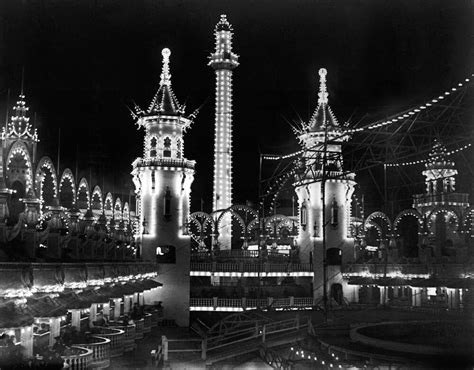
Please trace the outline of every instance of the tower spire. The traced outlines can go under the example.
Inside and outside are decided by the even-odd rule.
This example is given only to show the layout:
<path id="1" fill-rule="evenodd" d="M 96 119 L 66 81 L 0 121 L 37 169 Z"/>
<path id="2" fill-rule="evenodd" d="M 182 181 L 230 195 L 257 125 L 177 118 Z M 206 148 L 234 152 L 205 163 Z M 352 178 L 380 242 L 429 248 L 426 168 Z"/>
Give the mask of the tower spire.
<path id="1" fill-rule="evenodd" d="M 318 96 L 318 105 L 328 104 L 328 97 L 329 95 L 327 91 L 326 80 L 327 70 L 324 68 L 320 68 L 319 71 L 320 80 L 320 84 Z"/>
<path id="2" fill-rule="evenodd" d="M 165 86 L 170 86 L 171 84 L 171 76 L 169 66 L 169 61 L 171 53 L 170 49 L 165 47 L 162 51 L 163 62 L 162 71 L 162 72 L 160 76 L 161 80 L 160 82 L 160 86 L 167 85 Z"/>

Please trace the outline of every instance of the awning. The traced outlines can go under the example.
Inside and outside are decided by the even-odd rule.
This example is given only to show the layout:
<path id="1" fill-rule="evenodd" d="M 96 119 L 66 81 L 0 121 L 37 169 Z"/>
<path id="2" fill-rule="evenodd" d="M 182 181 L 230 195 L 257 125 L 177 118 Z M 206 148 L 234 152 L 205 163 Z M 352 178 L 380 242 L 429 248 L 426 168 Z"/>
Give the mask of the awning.
<path id="1" fill-rule="evenodd" d="M 16 328 L 21 327 L 28 326 L 33 324 L 34 320 L 33 316 L 29 313 L 20 308 L 12 302 L 8 302 L 0 305 L 0 328 Z"/>
<path id="2" fill-rule="evenodd" d="M 410 284 L 408 280 L 397 277 L 393 278 L 385 278 L 376 279 L 373 283 L 379 286 L 406 286 L 410 285 Z"/>
<path id="3" fill-rule="evenodd" d="M 65 315 L 67 312 L 67 308 L 58 302 L 54 300 L 48 296 L 37 298 L 29 298 L 26 303 L 26 309 L 32 316 L 36 317 L 57 317 Z"/>

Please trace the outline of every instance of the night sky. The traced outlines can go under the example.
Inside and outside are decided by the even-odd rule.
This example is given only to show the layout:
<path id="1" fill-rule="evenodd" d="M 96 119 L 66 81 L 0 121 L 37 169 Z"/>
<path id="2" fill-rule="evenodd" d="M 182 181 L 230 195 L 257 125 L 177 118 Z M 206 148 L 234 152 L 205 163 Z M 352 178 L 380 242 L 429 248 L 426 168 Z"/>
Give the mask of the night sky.
<path id="1" fill-rule="evenodd" d="M 107 185 L 105 191 L 122 191 L 131 185 L 131 162 L 142 154 L 143 132 L 136 129 L 126 107 L 134 102 L 146 108 L 158 87 L 161 64 L 161 48 L 171 48 L 172 87 L 180 102 L 186 101 L 189 112 L 204 104 L 192 128 L 185 136 L 185 156 L 197 160 L 197 172 L 192 190 L 193 209 L 198 208 L 202 197 L 210 210 L 212 191 L 214 100 L 214 73 L 207 63 L 207 57 L 214 48 L 213 29 L 221 14 L 225 12 L 234 29 L 234 52 L 240 55 L 240 65 L 234 72 L 234 202 L 257 199 L 259 153 L 290 153 L 298 148 L 289 124 L 300 117 L 306 121 L 317 104 L 318 68 L 328 68 L 329 103 L 340 121 L 350 120 L 356 122 L 365 116 L 380 117 L 396 107 L 406 107 L 424 102 L 474 72 L 474 24 L 473 1 L 322 1 L 308 0 L 278 1 L 253 1 L 73 0 L 39 1 L 1 0 L 0 11 L 0 115 L 3 124 L 9 88 L 11 106 L 19 93 L 23 66 L 25 71 L 24 88 L 33 118 L 34 111 L 41 141 L 39 154 L 47 154 L 57 161 L 58 131 L 61 127 L 61 168 L 78 166 L 80 174 L 87 174 L 89 164 L 94 166 L 94 182 Z"/>

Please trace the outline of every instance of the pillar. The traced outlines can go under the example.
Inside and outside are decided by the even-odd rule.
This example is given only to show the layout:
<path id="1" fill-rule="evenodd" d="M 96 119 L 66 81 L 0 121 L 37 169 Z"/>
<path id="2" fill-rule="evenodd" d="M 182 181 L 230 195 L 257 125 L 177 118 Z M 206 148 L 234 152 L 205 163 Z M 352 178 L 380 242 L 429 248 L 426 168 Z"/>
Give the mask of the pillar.
<path id="1" fill-rule="evenodd" d="M 81 327 L 80 323 L 81 311 L 80 309 L 71 309 L 71 323 L 72 327 L 76 328 L 77 331 L 80 331 Z"/>
<path id="2" fill-rule="evenodd" d="M 119 319 L 121 312 L 121 298 L 115 298 L 113 299 L 114 303 L 113 319 L 116 321 Z"/>
<path id="3" fill-rule="evenodd" d="M 131 307 L 131 296 L 127 295 L 128 296 L 124 296 L 124 315 L 126 315 L 130 313 Z"/>
<path id="4" fill-rule="evenodd" d="M 110 304 L 108 303 L 104 303 L 103 306 L 102 312 L 104 317 L 105 317 L 109 318 L 110 314 Z"/>
<path id="5" fill-rule="evenodd" d="M 56 340 L 55 338 L 59 336 L 60 334 L 60 318 L 58 317 L 57 317 L 50 318 L 50 322 L 49 320 L 50 326 L 50 331 L 49 342 L 49 346 L 53 346 L 55 344 Z"/>
<path id="6" fill-rule="evenodd" d="M 140 304 L 139 299 L 139 294 L 141 293 L 135 292 L 133 295 L 132 301 L 133 299 L 133 304 L 135 303 Z"/>
<path id="7" fill-rule="evenodd" d="M 33 331 L 32 326 L 26 326 L 21 329 L 20 335 L 20 339 L 22 347 L 22 351 L 25 358 L 29 358 L 33 357 Z"/>
<path id="8" fill-rule="evenodd" d="M 89 322 L 89 326 L 92 327 L 94 326 L 93 322 L 97 320 L 97 305 L 96 303 L 92 303 L 90 307 Z"/>
<path id="9" fill-rule="evenodd" d="M 386 298 L 387 291 L 387 287 L 383 286 L 379 286 L 380 294 L 380 304 L 382 305 L 386 304 L 387 300 L 386 301 L 387 296 Z"/>
<path id="10" fill-rule="evenodd" d="M 412 299 L 412 306 L 415 307 L 420 307 L 421 305 L 421 290 L 423 289 L 416 287 L 411 287 Z"/>

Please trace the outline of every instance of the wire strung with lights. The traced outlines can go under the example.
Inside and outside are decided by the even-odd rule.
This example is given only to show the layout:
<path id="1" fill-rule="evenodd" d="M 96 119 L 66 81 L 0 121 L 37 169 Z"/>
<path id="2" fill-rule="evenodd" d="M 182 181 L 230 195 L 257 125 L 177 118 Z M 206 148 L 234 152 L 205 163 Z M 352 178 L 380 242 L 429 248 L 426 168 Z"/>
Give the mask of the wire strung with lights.
<path id="1" fill-rule="evenodd" d="M 393 167 L 408 166 L 426 163 L 432 161 L 432 158 L 428 158 L 426 159 L 418 160 L 414 161 L 398 163 L 386 163 L 385 165 L 388 167 Z M 457 153 L 461 152 L 471 147 L 473 145 L 470 143 L 458 148 L 450 151 L 446 151 L 444 154 L 446 156 L 450 156 Z"/>
<path id="2" fill-rule="evenodd" d="M 399 113 L 399 115 L 394 118 L 390 119 L 363 127 L 345 130 L 346 133 L 353 133 L 360 132 L 368 130 L 372 130 L 393 124 L 397 122 L 402 121 L 423 111 L 429 109 L 434 105 L 439 103 L 447 97 L 447 96 L 452 95 L 459 91 L 461 87 L 466 86 L 471 82 L 471 78 L 474 77 L 474 73 L 472 73 L 469 78 L 465 78 L 462 82 L 460 82 L 455 86 L 436 97 L 417 107 L 404 112 Z"/>

